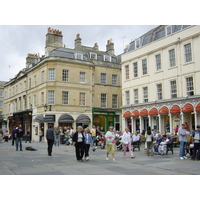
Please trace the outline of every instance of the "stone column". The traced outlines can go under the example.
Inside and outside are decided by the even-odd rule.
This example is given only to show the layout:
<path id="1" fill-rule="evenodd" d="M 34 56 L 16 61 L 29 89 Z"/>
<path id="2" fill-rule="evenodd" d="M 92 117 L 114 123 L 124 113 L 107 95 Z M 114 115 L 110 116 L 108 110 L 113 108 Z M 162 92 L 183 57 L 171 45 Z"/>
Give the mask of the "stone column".
<path id="1" fill-rule="evenodd" d="M 151 115 L 148 115 L 149 123 L 149 127 L 150 125 L 151 129 L 153 128 L 152 125 L 152 119 Z"/>
<path id="2" fill-rule="evenodd" d="M 142 116 L 139 116 L 140 122 L 140 133 L 141 133 L 143 129 L 143 125 Z"/>
<path id="3" fill-rule="evenodd" d="M 195 130 L 198 124 L 198 122 L 197 111 L 194 111 L 194 115 L 195 123 Z"/>
<path id="4" fill-rule="evenodd" d="M 159 128 L 160 134 L 162 131 L 162 125 L 161 120 L 161 116 L 162 115 L 158 114 L 159 124 Z"/>
<path id="5" fill-rule="evenodd" d="M 133 117 L 131 117 L 131 128 L 132 126 L 131 130 L 132 128 L 131 132 L 133 135 L 134 126 L 133 121 L 134 123 Z"/>
<path id="6" fill-rule="evenodd" d="M 184 113 L 182 112 L 180 113 L 181 117 L 181 123 L 183 124 L 185 122 L 184 119 Z"/>
<path id="7" fill-rule="evenodd" d="M 170 123 L 169 121 L 170 125 L 170 132 L 172 135 L 173 131 L 173 127 L 172 114 L 170 112 L 169 115 L 168 115 L 170 119 Z"/>

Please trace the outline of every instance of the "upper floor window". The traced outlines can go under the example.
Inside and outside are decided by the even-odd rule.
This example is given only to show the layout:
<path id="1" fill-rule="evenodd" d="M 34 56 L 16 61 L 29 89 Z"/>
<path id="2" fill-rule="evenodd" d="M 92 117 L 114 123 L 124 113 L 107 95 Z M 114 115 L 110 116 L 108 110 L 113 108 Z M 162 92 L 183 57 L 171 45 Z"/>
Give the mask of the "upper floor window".
<path id="1" fill-rule="evenodd" d="M 142 69 L 143 75 L 146 75 L 147 73 L 147 59 L 143 59 L 142 62 Z"/>
<path id="2" fill-rule="evenodd" d="M 101 84 L 106 84 L 106 74 L 105 73 L 101 73 Z"/>
<path id="3" fill-rule="evenodd" d="M 129 105 L 130 103 L 130 95 L 129 91 L 126 91 L 125 94 L 126 101 L 126 105 Z"/>
<path id="4" fill-rule="evenodd" d="M 161 55 L 159 54 L 155 56 L 156 60 L 156 69 L 157 71 L 161 70 Z"/>
<path id="5" fill-rule="evenodd" d="M 90 53 L 90 59 L 98 60 L 97 59 L 97 54 L 95 53 Z"/>
<path id="6" fill-rule="evenodd" d="M 86 81 L 86 73 L 84 72 L 80 72 L 80 83 L 85 83 Z"/>
<path id="7" fill-rule="evenodd" d="M 54 91 L 52 90 L 50 91 L 48 91 L 48 104 L 50 105 L 54 104 Z"/>
<path id="8" fill-rule="evenodd" d="M 107 55 L 104 55 L 104 61 L 112 62 L 111 61 L 111 56 Z"/>
<path id="9" fill-rule="evenodd" d="M 62 91 L 62 104 L 67 105 L 69 104 L 68 91 Z"/>
<path id="10" fill-rule="evenodd" d="M 107 97 L 106 94 L 101 94 L 101 106 L 102 108 L 106 108 Z"/>
<path id="11" fill-rule="evenodd" d="M 75 53 L 75 59 L 78 59 L 83 60 L 83 54 L 77 53 Z"/>
<path id="12" fill-rule="evenodd" d="M 33 106 L 36 107 L 36 95 L 32 96 L 34 97 L 33 100 Z"/>
<path id="13" fill-rule="evenodd" d="M 0 91 L 0 97 L 3 97 L 3 91 Z"/>
<path id="14" fill-rule="evenodd" d="M 50 81 L 54 81 L 55 79 L 55 69 L 49 69 L 48 72 L 48 80 Z"/>
<path id="15" fill-rule="evenodd" d="M 143 100 L 144 102 L 148 102 L 148 87 L 144 87 L 143 90 Z"/>
<path id="16" fill-rule="evenodd" d="M 134 103 L 137 104 L 138 104 L 139 100 L 138 99 L 138 89 L 134 89 Z"/>
<path id="17" fill-rule="evenodd" d="M 129 78 L 129 65 L 126 65 L 125 68 L 125 77 L 127 81 Z"/>
<path id="18" fill-rule="evenodd" d="M 69 77 L 69 70 L 62 70 L 62 81 L 67 82 Z"/>
<path id="19" fill-rule="evenodd" d="M 117 83 L 117 75 L 112 75 L 112 85 L 115 85 L 116 87 Z"/>
<path id="20" fill-rule="evenodd" d="M 35 74 L 34 79 L 34 86 L 36 86 L 37 78 Z"/>
<path id="21" fill-rule="evenodd" d="M 134 77 L 138 77 L 138 65 L 136 61 L 134 64 L 133 62 L 133 67 Z"/>
<path id="22" fill-rule="evenodd" d="M 118 95 L 114 95 L 113 93 L 112 98 L 112 108 L 118 108 Z"/>
<path id="23" fill-rule="evenodd" d="M 79 100 L 79 105 L 83 105 L 82 106 L 86 105 L 85 102 L 85 93 L 80 93 Z"/>
<path id="24" fill-rule="evenodd" d="M 3 106 L 3 101 L 0 101 L 0 108 L 4 107 Z"/>
<path id="25" fill-rule="evenodd" d="M 45 75 L 44 71 L 42 71 L 41 76 L 41 83 L 44 83 L 45 81 Z"/>
<path id="26" fill-rule="evenodd" d="M 177 98 L 177 89 L 176 80 L 172 81 L 170 81 L 171 89 L 171 98 Z"/>
<path id="27" fill-rule="evenodd" d="M 184 46 L 185 58 L 185 62 L 189 62 L 192 61 L 192 55 L 191 48 L 191 44 L 190 43 L 185 45 Z"/>
<path id="28" fill-rule="evenodd" d="M 44 105 L 44 92 L 41 92 L 41 105 Z"/>
<path id="29" fill-rule="evenodd" d="M 157 90 L 158 100 L 159 100 L 163 99 L 162 94 L 162 84 L 157 84 Z"/>
<path id="30" fill-rule="evenodd" d="M 169 55 L 170 67 L 172 67 L 176 65 L 175 58 L 175 50 L 173 49 L 171 50 L 169 50 Z"/>
<path id="31" fill-rule="evenodd" d="M 165 31 L 166 31 L 166 35 L 170 35 L 172 32 L 172 26 L 166 26 Z"/>
<path id="32" fill-rule="evenodd" d="M 193 80 L 193 77 L 189 77 L 187 78 L 186 79 L 186 85 L 187 95 L 189 96 L 193 96 L 194 94 Z"/>

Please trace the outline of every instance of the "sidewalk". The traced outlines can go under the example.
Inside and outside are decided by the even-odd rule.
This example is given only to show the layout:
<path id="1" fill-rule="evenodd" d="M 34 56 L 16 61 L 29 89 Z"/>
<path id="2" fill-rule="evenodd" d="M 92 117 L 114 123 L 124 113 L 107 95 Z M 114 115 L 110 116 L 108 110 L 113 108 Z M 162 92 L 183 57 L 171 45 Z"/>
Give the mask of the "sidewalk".
<path id="1" fill-rule="evenodd" d="M 116 161 L 112 161 L 111 156 L 109 161 L 105 160 L 106 150 L 98 148 L 94 153 L 90 148 L 90 161 L 78 162 L 77 163 L 75 155 L 75 150 L 74 146 L 68 146 L 62 145 L 58 147 L 53 147 L 52 158 L 47 155 L 47 143 L 34 142 L 30 144 L 23 142 L 23 151 L 16 151 L 16 147 L 11 145 L 11 141 L 8 143 L 0 143 L 0 175 L 200 175 L 200 161 L 191 161 L 189 156 L 187 160 L 179 160 L 179 148 L 174 148 L 174 154 L 168 151 L 168 155 L 163 155 L 147 156 L 144 152 L 144 144 L 141 145 L 141 151 L 135 150 L 135 158 L 131 160 L 129 152 L 127 152 L 127 157 L 123 159 L 123 152 L 115 150 L 115 157 Z M 39 151 L 26 151 L 24 147 L 31 146 L 35 148 Z"/>

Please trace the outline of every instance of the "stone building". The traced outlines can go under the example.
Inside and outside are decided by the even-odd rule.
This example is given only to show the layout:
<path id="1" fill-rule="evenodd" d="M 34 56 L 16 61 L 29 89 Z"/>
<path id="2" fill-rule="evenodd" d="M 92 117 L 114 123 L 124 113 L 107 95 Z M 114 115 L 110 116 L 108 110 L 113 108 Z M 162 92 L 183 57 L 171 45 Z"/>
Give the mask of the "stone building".
<path id="1" fill-rule="evenodd" d="M 122 113 L 123 117 L 122 124 L 122 128 L 129 126 L 133 132 L 137 129 L 143 130 L 150 126 L 163 132 L 174 132 L 174 127 L 184 122 L 188 122 L 190 132 L 193 127 L 200 123 L 200 87 L 197 86 L 200 85 L 200 61 L 199 57 L 200 51 L 200 26 L 178 25 L 170 25 L 166 26 L 161 25 L 151 30 L 133 41 L 127 46 L 126 51 L 122 56 L 122 102 L 123 100 Z M 168 123 L 170 125 L 169 129 L 165 128 Z"/>
<path id="2" fill-rule="evenodd" d="M 6 120 L 4 120 L 3 113 L 3 108 L 4 94 L 4 84 L 7 82 L 3 81 L 0 81 L 0 131 L 1 129 L 4 133 L 6 126 Z"/>
<path id="3" fill-rule="evenodd" d="M 113 125 L 120 130 L 121 110 L 121 68 L 117 56 L 114 55 L 114 43 L 109 39 L 105 51 L 100 51 L 96 42 L 92 48 L 82 45 L 80 34 L 76 34 L 74 49 L 63 47 L 63 36 L 61 31 L 48 28 L 46 38 L 45 55 L 41 56 L 38 54 L 28 54 L 26 60 L 26 67 L 18 73 L 15 77 L 5 84 L 5 110 L 4 114 L 8 121 L 8 126 L 11 130 L 13 125 L 22 123 L 26 131 L 30 127 L 32 134 L 32 140 L 38 140 L 38 133 L 39 129 L 45 131 L 50 123 L 54 126 L 67 127 L 73 127 L 74 129 L 79 125 L 91 128 L 92 125 L 99 126 L 102 132 L 107 131 L 109 125 Z"/>

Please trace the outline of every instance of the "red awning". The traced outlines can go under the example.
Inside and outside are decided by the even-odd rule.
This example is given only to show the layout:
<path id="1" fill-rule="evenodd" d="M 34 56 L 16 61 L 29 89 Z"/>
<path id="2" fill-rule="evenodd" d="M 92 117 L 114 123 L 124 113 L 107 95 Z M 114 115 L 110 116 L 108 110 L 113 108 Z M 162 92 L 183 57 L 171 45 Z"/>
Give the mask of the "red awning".
<path id="1" fill-rule="evenodd" d="M 190 104 L 187 104 L 183 106 L 182 111 L 183 112 L 193 112 L 194 111 L 194 107 Z"/>
<path id="2" fill-rule="evenodd" d="M 196 111 L 200 111 L 200 103 L 198 103 L 198 105 L 196 107 Z"/>
<path id="3" fill-rule="evenodd" d="M 170 110 L 170 112 L 171 114 L 180 113 L 181 111 L 179 106 L 178 105 L 174 105 Z"/>
<path id="4" fill-rule="evenodd" d="M 131 114 L 132 117 L 138 117 L 139 115 L 139 111 L 138 110 L 134 110 Z"/>
<path id="5" fill-rule="evenodd" d="M 156 108 L 152 108 L 149 112 L 149 115 L 158 115 L 158 110 Z"/>
<path id="6" fill-rule="evenodd" d="M 148 116 L 148 112 L 147 109 L 142 109 L 144 110 L 140 111 L 140 116 Z"/>
<path id="7" fill-rule="evenodd" d="M 163 107 L 159 110 L 159 114 L 168 114 L 169 113 L 169 109 L 165 106 Z"/>
<path id="8" fill-rule="evenodd" d="M 128 111 L 126 111 L 123 116 L 123 117 L 128 118 L 132 117 L 131 116 L 131 113 Z"/>

